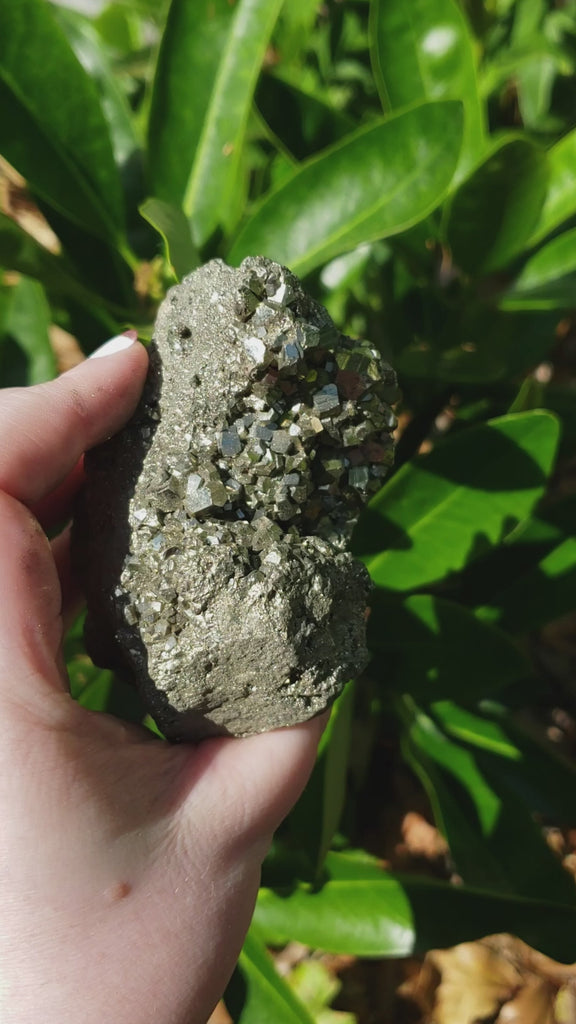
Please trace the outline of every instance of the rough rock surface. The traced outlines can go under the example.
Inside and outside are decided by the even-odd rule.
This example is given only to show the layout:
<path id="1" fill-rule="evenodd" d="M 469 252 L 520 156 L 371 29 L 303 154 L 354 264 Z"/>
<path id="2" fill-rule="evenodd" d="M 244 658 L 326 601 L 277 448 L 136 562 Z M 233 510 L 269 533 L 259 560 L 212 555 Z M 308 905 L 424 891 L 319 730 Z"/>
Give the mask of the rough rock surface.
<path id="1" fill-rule="evenodd" d="M 367 572 L 345 549 L 362 504 L 380 485 L 393 457 L 391 431 L 396 423 L 389 404 L 396 396 L 395 375 L 368 342 L 355 341 L 339 333 L 325 310 L 304 293 L 298 280 L 286 269 L 264 258 L 249 258 L 236 270 L 214 259 L 171 290 L 159 311 L 150 352 L 151 368 L 141 404 L 124 431 L 86 456 L 87 483 L 75 526 L 74 558 L 88 598 L 87 642 L 96 663 L 116 668 L 137 685 L 159 726 L 169 738 L 196 738 L 220 732 L 244 735 L 303 721 L 322 711 L 366 664 L 365 615 L 369 585 Z"/>

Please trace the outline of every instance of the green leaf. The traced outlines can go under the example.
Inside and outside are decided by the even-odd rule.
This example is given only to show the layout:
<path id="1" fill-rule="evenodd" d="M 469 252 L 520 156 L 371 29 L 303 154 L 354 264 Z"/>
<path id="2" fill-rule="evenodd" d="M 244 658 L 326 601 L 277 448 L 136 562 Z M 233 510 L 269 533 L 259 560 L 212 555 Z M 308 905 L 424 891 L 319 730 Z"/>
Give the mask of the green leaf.
<path id="1" fill-rule="evenodd" d="M 226 993 L 226 1006 L 237 1024 L 314 1024 L 312 1016 L 277 972 L 256 928 L 252 926 L 246 937 L 239 961 L 239 970 L 244 984 L 239 984 L 238 978 L 229 987 Z"/>
<path id="2" fill-rule="evenodd" d="M 119 176 L 113 158 L 111 143 L 94 84 L 81 66 L 56 23 L 49 5 L 43 0 L 18 0 L 18 3 L 0 3 L 0 36 L 2 43 L 0 54 L 0 152 L 25 178 L 38 196 L 76 224 L 99 237 L 117 239 L 122 229 L 123 207 Z"/>
<path id="3" fill-rule="evenodd" d="M 497 932 L 511 932 L 553 958 L 566 962 L 576 959 L 576 909 L 571 906 L 533 899 L 501 896 L 490 891 L 464 886 L 455 887 L 429 878 L 387 873 L 368 855 L 330 853 L 327 859 L 327 880 L 320 889 L 302 883 L 291 891 L 260 889 L 254 920 L 268 943 L 281 945 L 291 940 L 332 952 L 367 957 L 401 957 L 480 938 Z"/>
<path id="4" fill-rule="evenodd" d="M 565 221 L 576 215 L 576 191 L 574 187 L 574 168 L 576 161 L 576 128 L 566 135 L 548 151 L 549 180 L 544 203 L 530 237 L 530 245 L 534 246 Z"/>
<path id="5" fill-rule="evenodd" d="M 235 221 L 234 192 L 237 188 L 249 115 L 260 70 L 283 0 L 237 0 L 235 16 L 225 45 L 184 198 L 184 208 L 190 216 L 195 240 L 198 245 L 205 243 L 219 226 L 230 231 Z"/>
<path id="6" fill-rule="evenodd" d="M 435 702 L 431 709 L 435 719 L 449 735 L 464 743 L 477 749 L 476 760 L 480 767 L 484 766 L 499 778 L 504 779 L 508 788 L 529 810 L 553 821 L 558 825 L 570 827 L 576 816 L 576 767 L 551 746 L 531 737 L 513 718 L 513 713 L 493 702 L 482 702 L 482 714 L 462 708 L 450 701 Z"/>
<path id="7" fill-rule="evenodd" d="M 57 256 L 45 249 L 10 217 L 0 212 L 0 266 L 23 273 L 41 283 L 52 298 L 60 299 L 64 297 L 93 312 L 104 325 L 111 329 L 126 321 L 127 310 L 104 300 L 95 292 L 91 291 L 78 281 L 68 262 L 63 257 Z"/>
<path id="8" fill-rule="evenodd" d="M 556 308 L 571 309 L 575 306 L 576 284 L 576 228 L 553 239 L 528 260 L 517 279 L 501 300 L 501 307 L 506 309 L 525 308 L 529 305 L 534 308 Z"/>
<path id="9" fill-rule="evenodd" d="M 304 275 L 332 258 L 361 244 L 401 232 L 426 217 L 441 201 L 447 190 L 455 168 L 461 144 L 462 108 L 458 103 L 443 102 L 422 105 L 390 118 L 369 125 L 306 163 L 281 187 L 267 196 L 244 227 L 229 253 L 229 260 L 236 265 L 246 256 L 261 253 L 287 265 L 298 274 Z"/>
<path id="10" fill-rule="evenodd" d="M 310 863 L 312 877 L 318 877 L 323 867 L 325 858 L 339 825 L 345 800 L 350 742 L 350 734 L 354 703 L 354 684 L 349 682 L 332 708 L 330 718 L 321 739 L 316 763 L 310 779 L 302 796 L 286 822 L 291 844 L 307 857 Z"/>
<path id="11" fill-rule="evenodd" d="M 468 429 L 446 439 L 429 454 L 404 465 L 370 503 L 355 534 L 354 551 L 361 555 L 377 585 L 397 591 L 406 591 L 429 584 L 461 569 L 492 545 L 499 543 L 519 521 L 527 517 L 541 494 L 554 459 L 559 436 L 559 424 L 554 416 L 544 411 L 534 411 L 524 414 L 508 415 Z"/>
<path id="12" fill-rule="evenodd" d="M 52 379 L 56 374 L 56 362 L 49 335 L 48 329 L 52 319 L 50 310 L 44 290 L 37 281 L 22 277 L 11 290 L 10 304 L 4 323 L 4 331 L 13 338 L 26 354 L 27 360 L 27 384 L 35 384 Z"/>
<path id="13" fill-rule="evenodd" d="M 136 120 L 132 113 L 127 99 L 112 68 L 111 62 L 102 43 L 101 33 L 96 29 L 92 20 L 88 17 L 62 7 L 57 7 L 54 13 L 81 64 L 97 86 L 104 115 L 108 124 L 112 144 L 117 165 L 122 166 L 141 144 L 136 131 Z"/>
<path id="14" fill-rule="evenodd" d="M 373 596 L 371 612 L 368 623 L 369 648 L 384 658 L 375 660 L 372 666 L 373 675 L 378 679 L 382 668 L 382 685 L 387 690 L 403 693 L 428 701 L 454 697 L 468 702 L 479 699 L 528 674 L 528 664 L 519 651 L 504 633 L 478 620 L 470 610 L 448 600 L 427 595 L 414 595 L 401 602 L 377 591 Z"/>
<path id="15" fill-rule="evenodd" d="M 102 300 L 98 295 L 91 292 L 79 281 L 75 277 L 63 259 L 45 249 L 16 222 L 4 214 L 0 213 L 0 266 L 16 271 L 41 282 L 53 295 L 61 295 L 76 299 L 81 303 L 89 306 L 102 305 Z"/>
<path id="16" fill-rule="evenodd" d="M 297 160 L 302 160 L 343 138 L 355 128 L 353 120 L 333 107 L 320 95 L 312 94 L 297 86 L 294 82 L 282 79 L 278 74 L 267 74 L 261 78 L 256 95 L 257 106 L 273 133 Z"/>
<path id="17" fill-rule="evenodd" d="M 478 92 L 474 43 L 466 18 L 455 0 L 413 0 L 408 4 L 400 0 L 373 0 L 371 7 L 371 50 L 372 64 L 384 110 L 396 110 L 418 102 L 440 100 L 462 100 L 465 114 L 463 144 L 459 170 L 460 177 L 479 160 L 484 148 L 485 116 Z"/>
<path id="18" fill-rule="evenodd" d="M 506 547 L 505 554 L 511 554 L 513 559 L 517 549 L 528 551 L 523 564 L 524 571 L 518 572 L 514 578 L 500 576 L 500 584 L 490 598 L 475 612 L 480 619 L 495 623 L 512 634 L 522 634 L 540 627 L 573 610 L 576 590 L 576 549 L 575 504 L 572 498 L 563 503 L 569 516 L 563 517 L 560 509 L 560 520 L 554 530 L 554 522 L 548 523 L 537 518 Z M 534 553 L 530 558 L 530 546 Z M 551 516 L 556 511 L 552 507 Z"/>
<path id="19" fill-rule="evenodd" d="M 525 138 L 500 141 L 489 157 L 457 190 L 447 208 L 444 226 L 445 237 L 456 265 L 469 274 L 487 273 L 504 267 L 523 250 L 536 225 L 546 194 L 548 170 L 545 151 Z"/>
<path id="20" fill-rule="evenodd" d="M 230 229 L 230 211 L 233 207 L 249 115 L 257 80 L 268 43 L 283 0 L 237 0 L 231 16 L 227 0 L 190 5 L 180 0 L 173 0 L 160 55 L 151 114 L 149 142 L 152 191 L 159 197 L 183 207 L 190 219 L 196 244 L 203 245 L 219 226 Z M 164 146 L 177 150 L 175 156 L 163 152 Z M 173 169 L 175 159 L 183 164 L 183 171 Z M 180 109 L 184 103 L 187 109 L 184 115 Z M 175 138 L 183 145 L 175 147 Z"/>
<path id="21" fill-rule="evenodd" d="M 177 279 L 180 280 L 199 265 L 199 259 L 198 252 L 193 242 L 189 223 L 184 213 L 180 208 L 158 199 L 149 198 L 140 206 L 140 213 L 158 232 L 161 236 L 164 244 L 166 259 L 170 264 Z"/>
<path id="22" fill-rule="evenodd" d="M 521 51 L 524 46 L 533 52 L 532 59 L 515 70 L 515 84 L 519 107 L 524 127 L 536 130 L 545 130 L 552 98 L 552 91 L 557 71 L 557 60 L 553 54 L 538 54 L 542 39 L 545 38 L 547 5 L 546 0 L 532 0 L 531 4 L 516 4 L 511 41 L 512 53 L 517 48 Z"/>
<path id="23" fill-rule="evenodd" d="M 541 36 L 525 45 L 518 45 L 498 52 L 483 62 L 479 77 L 479 92 L 485 98 L 505 87 L 509 83 L 517 80 L 525 74 L 531 74 L 534 67 L 546 63 L 552 66 L 556 74 L 569 75 L 572 71 L 572 62 L 553 45 Z"/>
<path id="24" fill-rule="evenodd" d="M 571 878 L 551 851 L 527 809 L 510 789 L 500 769 L 499 758 L 481 760 L 476 752 L 450 739 L 442 729 L 410 700 L 404 700 L 401 714 L 406 730 L 402 743 L 405 756 L 423 783 L 433 806 L 436 822 L 446 838 L 458 873 L 465 883 L 504 893 L 576 904 L 576 889 Z"/>
<path id="25" fill-rule="evenodd" d="M 234 7 L 226 0 L 172 0 L 161 43 L 154 81 L 148 128 L 148 149 L 147 154 L 150 192 L 155 196 L 178 207 L 182 206 L 195 156 L 199 145 L 219 66 L 233 19 Z"/>

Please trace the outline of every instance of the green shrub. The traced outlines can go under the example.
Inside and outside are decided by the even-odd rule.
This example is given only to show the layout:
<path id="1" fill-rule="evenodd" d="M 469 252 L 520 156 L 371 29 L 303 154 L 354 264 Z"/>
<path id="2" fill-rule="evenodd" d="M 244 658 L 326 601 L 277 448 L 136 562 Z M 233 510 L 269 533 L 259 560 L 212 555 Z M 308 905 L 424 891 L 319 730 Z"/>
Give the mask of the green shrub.
<path id="1" fill-rule="evenodd" d="M 279 834 L 267 862 L 254 923 L 227 999 L 240 1021 L 310 1022 L 311 1016 L 266 960 L 263 946 L 292 939 L 327 950 L 364 956 L 401 956 L 506 930 L 562 961 L 576 960 L 576 888 L 543 839 L 541 824 L 576 824 L 576 768 L 522 725 L 523 704 L 546 703 L 546 683 L 527 656 L 536 631 L 573 608 L 576 577 L 575 498 L 552 499 L 547 485 L 557 461 L 573 452 L 576 429 L 573 380 L 556 369 L 562 336 L 569 330 L 576 285 L 576 136 L 570 120 L 576 95 L 576 3 L 539 0 L 328 0 L 173 0 L 162 14 L 156 0 L 114 0 L 92 19 L 44 0 L 0 1 L 0 153 L 25 178 L 30 196 L 59 242 L 55 252 L 31 235 L 13 204 L 0 221 L 0 383 L 43 381 L 56 371 L 48 330 L 54 323 L 78 337 L 87 352 L 126 325 L 149 337 L 157 303 L 172 282 L 213 255 L 236 264 L 248 254 L 264 254 L 291 266 L 347 332 L 369 336 L 398 370 L 403 392 L 397 467 L 362 519 L 353 543 L 377 584 L 369 624 L 373 663 L 361 686 L 351 683 L 335 707 L 309 788 Z M 426 792 L 460 882 L 390 873 L 363 849 L 367 802 L 376 820 L 391 790 L 373 775 L 377 745 L 385 744 L 390 761 L 402 758 Z M 67 643 L 73 691 L 85 705 L 138 718 L 141 710 L 110 674 L 93 669 L 82 654 L 79 622 Z"/>

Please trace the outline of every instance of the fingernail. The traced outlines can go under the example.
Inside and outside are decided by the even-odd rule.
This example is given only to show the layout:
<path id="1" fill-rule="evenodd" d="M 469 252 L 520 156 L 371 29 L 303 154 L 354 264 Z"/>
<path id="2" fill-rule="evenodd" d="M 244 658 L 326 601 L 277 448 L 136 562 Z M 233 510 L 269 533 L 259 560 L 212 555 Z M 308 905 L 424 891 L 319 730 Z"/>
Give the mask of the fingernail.
<path id="1" fill-rule="evenodd" d="M 137 341 L 138 336 L 136 330 L 128 330 L 122 334 L 114 337 L 102 345 L 91 354 L 90 358 L 94 358 L 112 355 L 129 347 Z"/>

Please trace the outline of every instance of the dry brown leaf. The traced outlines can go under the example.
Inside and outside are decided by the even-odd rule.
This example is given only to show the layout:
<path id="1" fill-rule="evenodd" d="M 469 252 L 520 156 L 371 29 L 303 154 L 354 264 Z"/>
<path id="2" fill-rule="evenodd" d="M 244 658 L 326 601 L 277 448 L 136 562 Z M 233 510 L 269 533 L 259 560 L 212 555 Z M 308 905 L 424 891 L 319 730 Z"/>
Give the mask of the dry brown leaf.
<path id="1" fill-rule="evenodd" d="M 58 372 L 61 373 L 71 368 L 84 360 L 85 356 L 75 337 L 55 324 L 52 324 L 49 329 L 50 343 L 56 357 Z"/>
<path id="2" fill-rule="evenodd" d="M 410 811 L 404 816 L 401 827 L 402 837 L 407 850 L 410 854 L 428 859 L 435 860 L 445 856 L 448 850 L 447 843 L 435 826 L 430 823 L 420 814 L 414 811 Z"/>
<path id="3" fill-rule="evenodd" d="M 521 974 L 510 962 L 484 944 L 479 943 L 465 943 L 448 950 L 433 952 L 430 956 L 434 965 L 440 971 L 441 979 L 436 996 L 436 1002 L 433 1016 L 434 1024 L 473 1024 L 495 1016 L 503 1005 L 514 997 L 522 984 Z"/>
<path id="4" fill-rule="evenodd" d="M 563 986 L 557 994 L 554 1005 L 555 1019 L 556 1024 L 576 1024 L 576 980 Z"/>
<path id="5" fill-rule="evenodd" d="M 217 1006 L 208 1020 L 207 1024 L 234 1024 L 223 1002 L 221 1001 Z"/>

